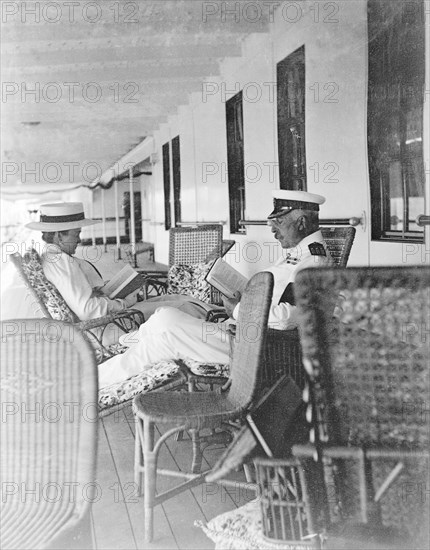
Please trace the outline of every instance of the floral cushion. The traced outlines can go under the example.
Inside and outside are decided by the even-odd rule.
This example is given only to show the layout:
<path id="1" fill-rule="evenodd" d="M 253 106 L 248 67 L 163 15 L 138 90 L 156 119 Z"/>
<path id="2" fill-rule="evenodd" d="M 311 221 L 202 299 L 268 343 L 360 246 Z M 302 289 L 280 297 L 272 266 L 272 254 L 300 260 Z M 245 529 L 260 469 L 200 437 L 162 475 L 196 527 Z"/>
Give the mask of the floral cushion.
<path id="1" fill-rule="evenodd" d="M 263 536 L 262 518 L 259 500 L 256 499 L 237 509 L 220 515 L 211 520 L 205 525 L 200 521 L 196 521 L 195 525 L 202 528 L 205 533 L 215 544 L 215 549 L 222 550 L 249 550 L 308 550 L 315 547 L 308 541 L 287 541 L 273 542 Z"/>
<path id="2" fill-rule="evenodd" d="M 180 264 L 174 265 L 169 269 L 168 276 L 168 285 L 167 294 L 182 294 L 189 295 L 202 301 L 209 303 L 211 298 L 211 285 L 204 279 L 213 263 L 213 261 L 205 263 L 189 264 L 190 265 Z"/>
<path id="3" fill-rule="evenodd" d="M 52 318 L 57 320 L 69 322 L 76 322 L 78 319 L 68 306 L 61 295 L 52 283 L 48 281 L 44 273 L 39 255 L 34 249 L 32 249 L 24 255 L 22 259 L 22 268 L 32 287 L 41 301 L 43 302 Z"/>
<path id="4" fill-rule="evenodd" d="M 142 372 L 125 380 L 100 389 L 98 398 L 100 415 L 104 416 L 115 410 L 120 406 L 133 399 L 137 394 L 144 393 L 155 389 L 177 378 L 179 382 L 186 382 L 186 377 L 180 374 L 180 365 L 174 361 L 162 361 Z M 102 364 L 99 368 L 103 368 Z"/>
<path id="5" fill-rule="evenodd" d="M 176 379 L 179 385 L 186 382 L 187 378 L 183 373 L 184 367 L 189 369 L 193 373 L 197 375 L 220 377 L 228 377 L 229 367 L 223 364 L 209 363 L 202 364 L 196 361 L 189 359 L 174 361 L 161 361 L 142 372 L 121 382 L 99 389 L 99 412 L 103 416 L 112 412 L 121 405 L 125 404 L 138 394 L 150 391 L 160 387 Z M 109 350 L 117 353 L 121 353 L 129 348 L 119 345 L 123 349 Z"/>

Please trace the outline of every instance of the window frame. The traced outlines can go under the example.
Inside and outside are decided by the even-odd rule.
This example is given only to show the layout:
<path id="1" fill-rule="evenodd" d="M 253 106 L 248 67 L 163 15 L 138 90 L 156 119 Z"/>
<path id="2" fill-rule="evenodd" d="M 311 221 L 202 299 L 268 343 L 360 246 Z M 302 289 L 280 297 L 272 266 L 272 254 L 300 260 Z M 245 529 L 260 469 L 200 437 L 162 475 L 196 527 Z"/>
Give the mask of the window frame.
<path id="1" fill-rule="evenodd" d="M 170 182 L 170 143 L 167 142 L 162 145 L 163 180 L 164 200 L 164 225 L 166 230 L 170 230 L 172 226 L 171 217 Z"/>
<path id="2" fill-rule="evenodd" d="M 305 46 L 303 44 L 277 64 L 277 123 L 278 145 L 279 180 L 281 189 L 307 191 L 306 135 L 306 130 L 305 126 L 306 116 L 305 96 L 306 92 Z"/>
<path id="3" fill-rule="evenodd" d="M 424 243 L 424 231 L 411 230 L 410 226 L 415 220 L 409 219 L 410 198 L 416 196 L 425 198 L 425 182 L 423 140 L 424 122 L 425 51 L 424 3 L 419 0 L 405 4 L 396 3 L 400 12 L 394 12 L 394 4 L 390 4 L 385 0 L 368 0 L 368 55 L 367 128 L 369 179 L 371 202 L 371 238 L 375 241 L 408 242 Z M 421 136 L 412 141 L 418 142 L 412 147 L 408 147 L 408 118 L 415 108 L 419 109 L 418 119 L 420 126 L 417 131 Z M 393 221 L 390 199 L 399 198 L 402 209 L 402 219 L 403 225 L 401 230 L 392 229 Z M 400 188 L 401 197 L 394 197 L 389 187 L 396 185 L 394 177 L 390 179 L 389 172 L 397 163 L 400 176 L 397 184 Z M 412 195 L 411 188 L 418 192 L 422 189 L 422 195 Z M 398 146 L 397 152 L 393 150 L 393 142 Z M 409 54 L 416 48 L 416 57 Z M 393 44 L 393 35 L 398 42 Z M 418 10 L 414 15 L 411 8 Z M 393 14 L 392 19 L 387 19 Z"/>
<path id="4" fill-rule="evenodd" d="M 243 96 L 241 90 L 226 102 L 226 127 L 227 149 L 228 184 L 229 198 L 229 209 L 230 233 L 235 234 L 246 234 L 246 228 L 240 225 L 239 221 L 245 219 L 246 200 L 245 183 L 244 140 L 243 107 Z"/>
<path id="5" fill-rule="evenodd" d="M 171 142 L 172 152 L 172 166 L 173 188 L 174 209 L 174 213 L 175 227 L 182 221 L 181 216 L 182 216 L 181 207 L 181 173 L 180 150 L 180 136 L 178 135 L 173 138 Z"/>

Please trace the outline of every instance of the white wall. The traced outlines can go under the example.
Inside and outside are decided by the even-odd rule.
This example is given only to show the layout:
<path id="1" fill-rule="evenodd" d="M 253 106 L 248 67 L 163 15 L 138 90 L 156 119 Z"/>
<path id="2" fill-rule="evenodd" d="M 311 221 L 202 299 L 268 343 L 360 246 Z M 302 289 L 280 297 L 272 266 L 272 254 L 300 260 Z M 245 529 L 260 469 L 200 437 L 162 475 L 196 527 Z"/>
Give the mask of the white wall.
<path id="1" fill-rule="evenodd" d="M 282 10 L 283 2 L 276 11 L 268 33 L 251 34 L 243 41 L 242 57 L 224 59 L 219 76 L 206 78 L 201 93 L 191 94 L 189 102 L 154 133 L 154 144 L 159 160 L 153 167 L 150 188 L 152 193 L 155 254 L 158 261 L 167 263 L 168 241 L 164 226 L 164 206 L 162 156 L 162 145 L 179 134 L 181 143 L 182 221 L 224 221 L 224 238 L 234 238 L 238 244 L 227 258 L 247 276 L 271 263 L 279 253 L 279 246 L 274 251 L 272 235 L 266 226 L 247 226 L 246 234 L 229 235 L 229 223 L 225 102 L 239 91 L 243 91 L 246 194 L 246 220 L 264 220 L 272 205 L 271 190 L 279 187 L 277 137 L 276 64 L 304 44 L 306 69 L 306 132 L 307 186 L 309 191 L 324 195 L 327 199 L 320 212 L 321 218 L 361 218 L 365 222 L 358 227 L 349 265 L 401 264 L 404 246 L 393 243 L 372 243 L 370 237 L 370 201 L 367 150 L 367 0 L 346 1 L 326 3 L 305 0 L 291 5 L 300 7 L 300 13 Z M 429 124 L 425 118 L 425 139 L 428 143 Z M 427 51 L 429 31 L 427 27 Z"/>

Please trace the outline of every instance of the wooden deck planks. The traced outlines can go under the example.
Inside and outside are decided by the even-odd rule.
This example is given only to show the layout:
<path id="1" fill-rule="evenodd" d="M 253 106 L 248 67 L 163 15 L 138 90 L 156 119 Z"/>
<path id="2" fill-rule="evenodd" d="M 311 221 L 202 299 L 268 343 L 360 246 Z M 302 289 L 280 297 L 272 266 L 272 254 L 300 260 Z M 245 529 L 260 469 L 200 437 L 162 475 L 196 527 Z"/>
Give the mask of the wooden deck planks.
<path id="1" fill-rule="evenodd" d="M 200 528 L 194 526 L 194 520 L 200 520 L 205 522 L 222 513 L 244 504 L 254 497 L 252 492 L 237 488 L 228 488 L 215 484 L 204 484 L 182 493 L 154 508 L 154 541 L 150 544 L 144 542 L 143 498 L 137 496 L 134 481 L 134 435 L 135 431 L 134 418 L 130 404 L 120 411 L 100 420 L 97 482 L 100 489 L 100 499 L 94 503 L 92 512 L 96 546 L 97 550 L 167 549 L 183 550 L 194 549 L 211 549 L 215 546 L 206 536 Z M 178 470 L 183 469 L 189 470 L 191 462 L 191 445 L 186 433 L 185 440 L 177 442 L 173 437 L 161 449 L 159 461 L 160 467 Z M 212 467 L 225 448 L 221 445 L 207 449 L 204 454 L 204 469 Z M 157 490 L 163 491 L 175 486 L 180 480 L 160 475 L 157 481 Z M 232 479 L 244 480 L 243 472 L 233 474 Z M 156 429 L 156 438 L 160 433 L 160 429 Z M 163 432 L 169 427 L 163 426 Z"/>
<path id="2" fill-rule="evenodd" d="M 106 549 L 125 550 L 132 550 L 137 548 L 132 526 L 126 505 L 124 501 L 118 498 L 118 494 L 115 491 L 115 485 L 120 483 L 116 466 L 109 442 L 109 436 L 104 427 L 104 422 L 101 421 L 99 428 L 99 439 L 97 473 L 96 481 L 98 485 L 100 494 L 100 499 L 93 503 L 92 510 L 94 525 L 96 547 L 100 550 Z"/>
<path id="3" fill-rule="evenodd" d="M 109 436 L 112 455 L 118 472 L 118 484 L 116 488 L 116 495 L 125 503 L 129 516 L 137 548 L 177 549 L 178 547 L 169 524 L 162 508 L 157 506 L 154 513 L 155 520 L 160 527 L 161 536 L 150 545 L 144 542 L 144 521 L 143 498 L 138 495 L 137 488 L 134 482 L 134 436 L 130 429 L 129 422 L 123 411 L 118 414 L 105 418 L 104 423 Z"/>
<path id="4" fill-rule="evenodd" d="M 194 521 L 198 519 L 205 522 L 205 518 L 192 492 L 188 490 L 168 500 L 161 505 L 154 507 L 154 543 L 158 542 L 164 535 L 163 525 L 159 523 L 157 511 L 163 508 L 177 544 L 180 549 L 200 549 L 213 548 L 213 544 L 200 529 L 194 526 Z M 175 442 L 173 438 L 161 449 L 158 463 L 160 467 L 179 471 L 177 456 L 184 456 L 181 461 L 183 465 L 190 463 L 191 456 L 188 444 Z M 161 492 L 176 486 L 181 480 L 160 475 L 157 480 L 157 490 Z M 134 423 L 132 413 L 126 412 L 130 422 L 130 427 L 134 432 Z M 156 429 L 156 438 L 161 432 Z"/>

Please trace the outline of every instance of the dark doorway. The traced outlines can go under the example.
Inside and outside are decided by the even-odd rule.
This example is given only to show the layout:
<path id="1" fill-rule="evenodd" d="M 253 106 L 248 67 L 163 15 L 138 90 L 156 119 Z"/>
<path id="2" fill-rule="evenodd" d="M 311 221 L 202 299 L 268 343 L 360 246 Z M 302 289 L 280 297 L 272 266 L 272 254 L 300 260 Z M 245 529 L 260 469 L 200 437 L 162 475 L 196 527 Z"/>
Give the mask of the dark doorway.
<path id="1" fill-rule="evenodd" d="M 141 198 L 141 191 L 137 192 L 134 192 L 134 206 L 135 228 L 135 234 L 136 242 L 142 241 L 142 221 Z M 122 207 L 123 209 L 125 220 L 125 227 L 126 235 L 128 242 L 130 242 L 131 228 L 131 213 L 130 196 L 130 192 L 124 192 Z"/>

